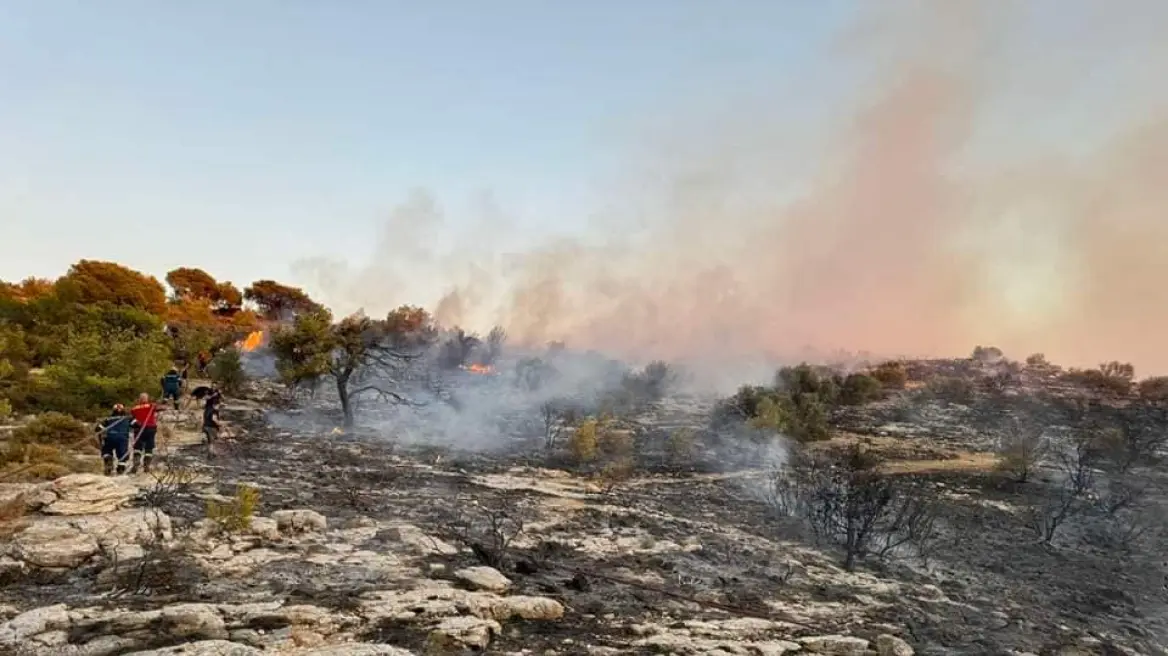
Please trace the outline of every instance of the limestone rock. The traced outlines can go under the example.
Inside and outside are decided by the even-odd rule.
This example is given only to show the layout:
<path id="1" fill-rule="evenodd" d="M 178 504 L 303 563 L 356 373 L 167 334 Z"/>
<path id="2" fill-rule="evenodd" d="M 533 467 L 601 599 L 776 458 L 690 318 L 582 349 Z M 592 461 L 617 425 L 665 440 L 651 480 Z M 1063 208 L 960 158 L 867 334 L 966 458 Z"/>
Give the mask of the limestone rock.
<path id="1" fill-rule="evenodd" d="M 544 597 L 526 596 L 511 596 L 501 598 L 493 603 L 490 608 L 490 614 L 495 620 L 502 621 L 517 617 L 527 620 L 548 621 L 558 620 L 562 618 L 564 613 L 564 606 L 556 600 Z"/>
<path id="2" fill-rule="evenodd" d="M 461 569 L 453 573 L 454 577 L 467 585 L 472 589 L 493 592 L 503 592 L 510 588 L 512 582 L 495 568 L 484 566 L 477 566 Z"/>
<path id="3" fill-rule="evenodd" d="M 273 512 L 271 516 L 276 522 L 279 531 L 298 532 L 306 532 L 311 531 L 322 532 L 327 530 L 327 517 L 315 511 L 307 509 L 297 509 L 295 510 L 284 510 Z"/>
<path id="4" fill-rule="evenodd" d="M 93 536 L 68 523 L 50 522 L 36 522 L 13 538 L 11 555 L 33 566 L 47 568 L 74 568 L 83 564 L 99 552 L 100 546 Z"/>
<path id="5" fill-rule="evenodd" d="M 45 607 L 31 610 L 16 616 L 0 625 L 0 645 L 7 646 L 17 645 L 36 635 L 49 631 L 64 629 L 68 627 L 70 623 L 67 607 L 63 604 Z"/>
<path id="6" fill-rule="evenodd" d="M 798 642 L 802 644 L 805 650 L 813 653 L 834 656 L 863 656 L 868 649 L 869 641 L 860 638 L 836 635 L 798 638 Z"/>
<path id="7" fill-rule="evenodd" d="M 446 555 L 455 555 L 460 552 L 457 548 L 435 537 L 429 535 L 416 526 L 409 524 L 397 524 L 386 529 L 380 534 L 384 539 L 402 544 L 419 556 Z"/>
<path id="8" fill-rule="evenodd" d="M 386 644 L 362 643 L 343 643 L 330 645 L 323 647 L 302 649 L 289 652 L 289 656 L 415 656 L 412 652 Z"/>
<path id="9" fill-rule="evenodd" d="M 270 518 L 257 516 L 252 518 L 248 529 L 250 533 L 268 540 L 274 540 L 280 538 L 279 526 L 276 520 Z"/>
<path id="10" fill-rule="evenodd" d="M 431 632 L 427 641 L 427 649 L 441 653 L 469 648 L 478 651 L 485 651 L 493 636 L 501 632 L 501 625 L 496 621 L 467 616 L 459 616 L 444 619 Z"/>
<path id="11" fill-rule="evenodd" d="M 262 656 L 263 652 L 255 648 L 243 644 L 231 642 L 224 640 L 203 640 L 154 650 L 132 652 L 126 656 Z"/>
<path id="12" fill-rule="evenodd" d="M 161 613 L 162 631 L 171 637 L 206 641 L 223 640 L 228 637 L 228 632 L 224 621 L 215 607 L 207 604 L 190 603 L 188 604 L 177 604 L 163 608 Z"/>
<path id="13" fill-rule="evenodd" d="M 914 649 L 907 642 L 900 638 L 887 634 L 882 634 L 876 638 L 875 646 L 878 656 L 914 656 Z"/>
<path id="14" fill-rule="evenodd" d="M 70 474 L 57 479 L 51 483 L 50 491 L 56 496 L 55 500 L 41 509 L 42 513 L 56 515 L 86 515 L 106 513 L 119 509 L 138 494 L 138 489 L 133 483 L 123 478 L 109 477 L 93 474 Z"/>

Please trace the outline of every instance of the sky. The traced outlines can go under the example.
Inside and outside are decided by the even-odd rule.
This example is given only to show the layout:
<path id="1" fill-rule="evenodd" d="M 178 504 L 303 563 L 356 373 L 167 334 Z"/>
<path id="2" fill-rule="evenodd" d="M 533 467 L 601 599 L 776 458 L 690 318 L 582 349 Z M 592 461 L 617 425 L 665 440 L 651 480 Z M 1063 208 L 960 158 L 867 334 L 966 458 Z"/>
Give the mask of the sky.
<path id="1" fill-rule="evenodd" d="M 442 198 L 454 215 L 498 203 L 528 232 L 567 231 L 585 214 L 582 198 L 620 148 L 622 135 L 671 107 L 762 79 L 797 77 L 838 22 L 846 3 L 737 2 L 731 16 L 702 0 L 560 3 L 530 0 L 410 2 L 350 0 L 332 3 L 305 1 L 204 2 L 15 0 L 0 6 L 0 212 L 7 234 L 0 248 L 0 278 L 58 275 L 79 257 L 112 259 L 160 274 L 179 264 L 200 265 L 220 277 L 242 282 L 264 277 L 287 278 L 295 256 L 365 254 L 369 234 L 393 207 L 421 187 Z"/>
<path id="2" fill-rule="evenodd" d="M 382 312 L 402 302 L 426 305 L 446 320 L 479 329 L 502 323 L 521 342 L 557 339 L 631 356 L 782 354 L 865 350 L 887 355 L 962 355 L 975 344 L 996 344 L 1018 358 L 1036 350 L 1069 364 L 1090 365 L 1113 358 L 1134 361 L 1139 371 L 1168 373 L 1168 355 L 1153 336 L 1168 333 L 1168 250 L 1168 86 L 1168 4 L 1151 0 L 877 0 L 657 0 L 570 2 L 514 0 L 204 2 L 9 0 L 0 4 L 0 279 L 59 275 L 80 258 L 111 260 L 160 276 L 177 266 L 197 266 L 240 285 L 268 277 L 302 286 L 338 312 Z"/>

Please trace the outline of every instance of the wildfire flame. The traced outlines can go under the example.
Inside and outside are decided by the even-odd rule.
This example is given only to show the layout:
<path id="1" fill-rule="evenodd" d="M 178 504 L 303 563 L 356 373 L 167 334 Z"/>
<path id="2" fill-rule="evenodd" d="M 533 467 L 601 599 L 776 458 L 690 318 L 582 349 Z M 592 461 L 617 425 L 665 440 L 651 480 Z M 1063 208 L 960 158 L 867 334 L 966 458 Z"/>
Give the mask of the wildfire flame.
<path id="1" fill-rule="evenodd" d="M 262 330 L 252 332 L 243 340 L 237 343 L 237 347 L 242 351 L 246 352 L 250 352 L 262 345 L 264 334 Z"/>
<path id="2" fill-rule="evenodd" d="M 461 367 L 466 371 L 477 374 L 488 374 L 493 373 L 493 369 L 491 366 L 478 364 L 472 364 Z"/>

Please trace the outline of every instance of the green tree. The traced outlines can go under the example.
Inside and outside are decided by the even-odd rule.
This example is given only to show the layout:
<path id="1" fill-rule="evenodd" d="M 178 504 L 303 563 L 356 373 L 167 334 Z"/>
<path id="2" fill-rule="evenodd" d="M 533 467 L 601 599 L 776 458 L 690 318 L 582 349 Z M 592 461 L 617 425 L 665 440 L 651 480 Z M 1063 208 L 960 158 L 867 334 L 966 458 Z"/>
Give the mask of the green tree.
<path id="1" fill-rule="evenodd" d="M 314 301 L 301 289 L 284 285 L 272 280 L 259 280 L 244 290 L 243 297 L 256 304 L 264 318 L 272 321 L 283 319 L 288 315 L 295 316 L 317 312 L 323 308 Z"/>
<path id="2" fill-rule="evenodd" d="M 55 282 L 55 293 L 67 302 L 86 304 L 103 302 L 136 308 L 160 316 L 166 311 L 166 296 L 164 287 L 157 279 L 112 262 L 81 260 L 72 266 L 66 274 Z"/>
<path id="3" fill-rule="evenodd" d="M 234 347 L 229 347 L 219 352 L 210 363 L 209 372 L 211 379 L 215 382 L 227 393 L 234 394 L 240 391 L 246 382 L 246 375 L 243 368 L 240 350 Z"/>
<path id="4" fill-rule="evenodd" d="M 407 362 L 419 357 L 423 348 L 430 344 L 421 337 L 430 334 L 430 320 L 403 322 L 393 320 L 401 317 L 404 311 L 400 309 L 390 313 L 387 320 L 377 321 L 363 315 L 350 316 L 335 324 L 331 324 L 331 315 L 324 310 L 298 316 L 292 326 L 277 331 L 269 345 L 277 357 L 277 369 L 286 383 L 297 384 L 329 377 L 335 383 L 347 428 L 354 424 L 353 402 L 360 396 L 373 395 L 395 402 L 409 402 L 392 388 Z"/>
<path id="5" fill-rule="evenodd" d="M 49 407 L 81 417 L 93 418 L 105 413 L 115 403 L 131 403 L 139 393 L 157 389 L 161 377 L 171 363 L 168 345 L 162 333 L 149 337 L 142 337 L 128 331 L 72 333 L 64 345 L 59 359 L 45 368 L 41 398 Z"/>

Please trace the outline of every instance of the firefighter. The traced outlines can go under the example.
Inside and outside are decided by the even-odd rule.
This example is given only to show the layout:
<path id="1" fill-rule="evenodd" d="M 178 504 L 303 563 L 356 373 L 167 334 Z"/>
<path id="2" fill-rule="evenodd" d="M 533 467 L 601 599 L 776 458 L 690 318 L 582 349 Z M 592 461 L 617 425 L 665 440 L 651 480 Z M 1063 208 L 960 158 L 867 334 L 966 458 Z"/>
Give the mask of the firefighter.
<path id="1" fill-rule="evenodd" d="M 203 411 L 202 430 L 208 450 L 208 456 L 213 458 L 213 445 L 218 439 L 221 426 L 218 404 L 208 401 Z"/>
<path id="2" fill-rule="evenodd" d="M 161 380 L 161 384 L 163 392 L 162 401 L 173 399 L 174 408 L 178 411 L 182 385 L 182 378 L 178 371 L 173 366 Z"/>
<path id="3" fill-rule="evenodd" d="M 100 422 L 96 429 L 99 438 L 104 474 L 108 476 L 114 475 L 116 463 L 116 474 L 124 474 L 128 457 L 131 428 L 131 419 L 122 404 L 115 404 L 112 409 L 110 416 Z"/>
<path id="4" fill-rule="evenodd" d="M 137 473 L 139 466 L 144 473 L 149 473 L 156 441 L 158 413 L 163 409 L 163 405 L 152 402 L 147 393 L 141 393 L 137 404 L 131 408 L 131 415 L 134 423 L 135 435 L 132 445 L 132 459 L 129 474 Z"/>

